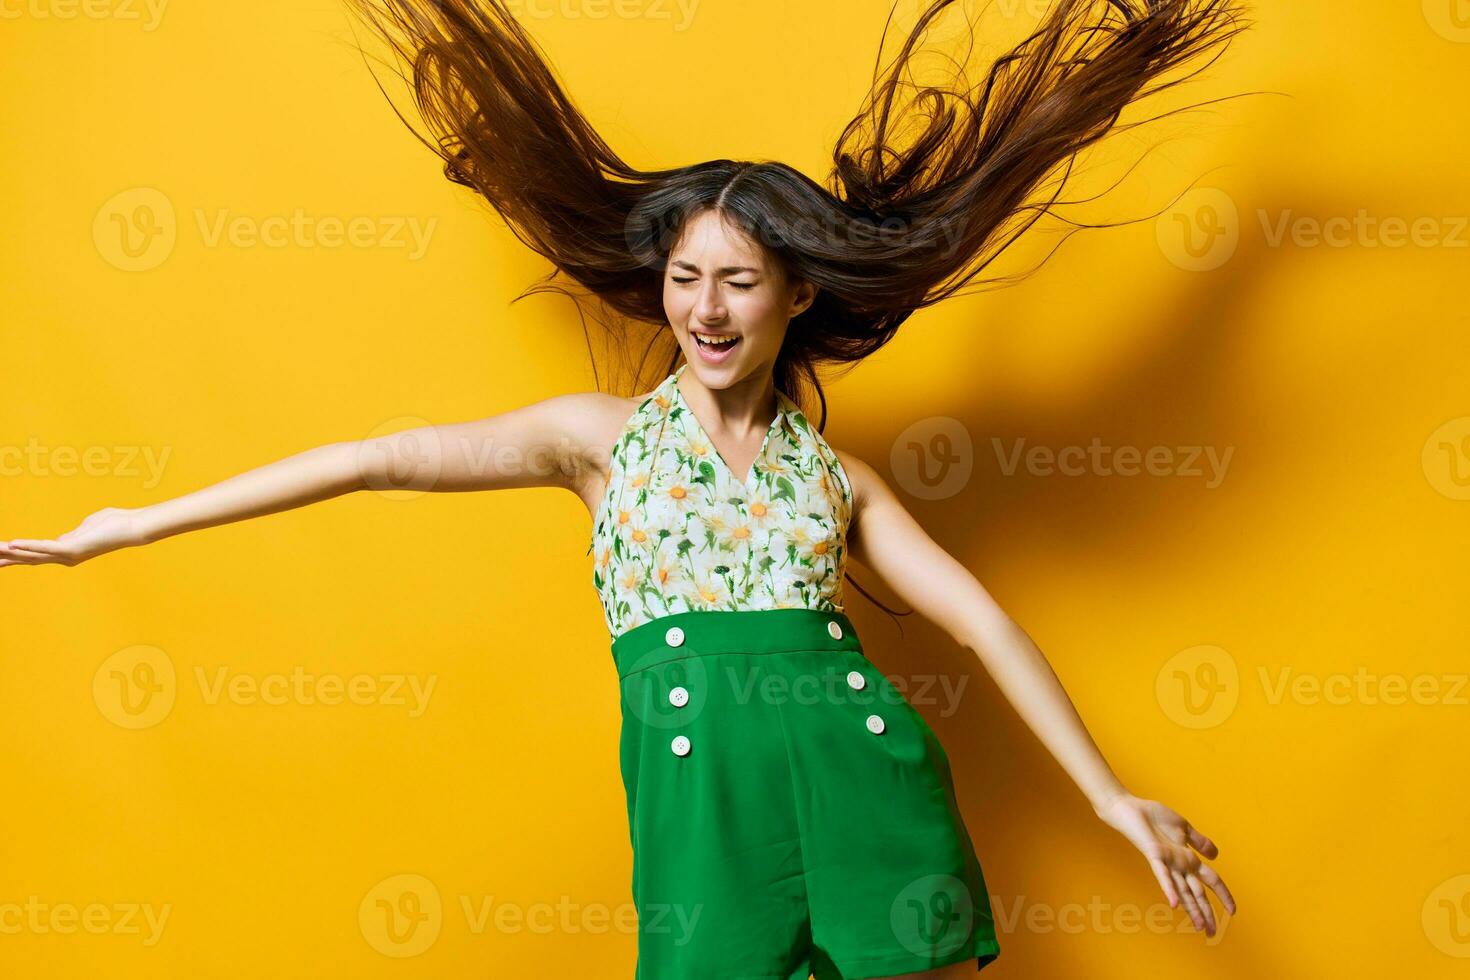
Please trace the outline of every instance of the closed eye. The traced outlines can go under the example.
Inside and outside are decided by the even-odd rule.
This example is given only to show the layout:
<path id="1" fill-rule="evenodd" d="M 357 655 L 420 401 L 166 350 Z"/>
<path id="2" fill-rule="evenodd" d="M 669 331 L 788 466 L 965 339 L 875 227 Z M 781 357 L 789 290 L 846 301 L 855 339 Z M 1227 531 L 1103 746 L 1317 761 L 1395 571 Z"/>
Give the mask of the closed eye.
<path id="1" fill-rule="evenodd" d="M 755 288 L 755 284 L 732 282 L 728 284 L 740 290 L 749 290 Z M 695 281 L 692 277 L 671 277 L 674 282 L 682 284 Z"/>

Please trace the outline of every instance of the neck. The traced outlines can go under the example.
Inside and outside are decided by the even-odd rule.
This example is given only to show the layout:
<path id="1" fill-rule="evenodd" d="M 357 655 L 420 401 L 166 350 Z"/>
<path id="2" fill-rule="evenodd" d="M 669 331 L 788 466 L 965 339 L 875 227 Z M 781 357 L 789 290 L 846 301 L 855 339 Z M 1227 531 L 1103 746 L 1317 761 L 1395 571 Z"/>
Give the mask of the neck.
<path id="1" fill-rule="evenodd" d="M 687 361 L 680 369 L 676 384 L 687 403 L 702 418 L 708 418 L 715 422 L 719 430 L 737 439 L 753 430 L 763 432 L 771 427 L 781 407 L 772 373 L 768 371 L 758 372 L 723 389 L 712 389 L 706 386 L 689 370 Z"/>

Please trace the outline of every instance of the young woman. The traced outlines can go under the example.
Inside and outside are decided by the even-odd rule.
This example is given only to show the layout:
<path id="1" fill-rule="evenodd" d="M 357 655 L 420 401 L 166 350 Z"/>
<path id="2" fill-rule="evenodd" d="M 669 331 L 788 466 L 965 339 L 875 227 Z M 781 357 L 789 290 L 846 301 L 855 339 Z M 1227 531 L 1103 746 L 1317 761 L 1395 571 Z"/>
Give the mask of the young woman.
<path id="1" fill-rule="evenodd" d="M 599 391 L 561 395 L 481 420 L 317 447 L 181 497 L 136 509 L 105 508 L 56 539 L 0 542 L 0 566 L 79 563 L 110 551 L 375 487 L 452 491 L 552 485 L 578 494 L 592 515 L 593 579 L 610 633 L 622 698 L 621 754 L 640 923 L 639 979 L 946 977 L 975 972 L 1000 952 L 984 880 L 956 801 L 947 755 L 926 723 L 866 657 L 842 599 L 849 554 L 980 658 L 1010 702 L 1084 793 L 1097 814 L 1143 853 L 1171 907 L 1183 903 L 1197 930 L 1216 932 L 1208 888 L 1233 913 L 1231 892 L 1207 863 L 1218 847 L 1170 807 L 1128 792 L 1106 764 L 1043 655 L 970 573 L 927 535 L 872 466 L 830 446 L 796 401 L 805 385 L 821 396 L 817 367 L 856 362 L 886 344 L 911 313 L 958 290 L 1051 204 L 1030 201 L 1043 179 L 1109 131 L 1128 102 L 1175 83 L 1148 83 L 1244 29 L 1229 0 L 1058 0 L 1037 31 L 993 65 L 980 89 L 922 87 L 910 102 L 897 98 L 913 51 L 950 0 L 931 2 L 836 149 L 830 190 L 781 163 L 717 160 L 653 173 L 632 169 L 611 152 L 564 95 L 537 49 L 499 0 L 355 0 L 358 13 L 412 66 L 415 98 L 449 178 L 477 190 L 542 255 L 589 299 L 621 358 L 663 379 L 627 398 Z M 916 132 L 900 145 L 894 135 L 922 108 Z"/>

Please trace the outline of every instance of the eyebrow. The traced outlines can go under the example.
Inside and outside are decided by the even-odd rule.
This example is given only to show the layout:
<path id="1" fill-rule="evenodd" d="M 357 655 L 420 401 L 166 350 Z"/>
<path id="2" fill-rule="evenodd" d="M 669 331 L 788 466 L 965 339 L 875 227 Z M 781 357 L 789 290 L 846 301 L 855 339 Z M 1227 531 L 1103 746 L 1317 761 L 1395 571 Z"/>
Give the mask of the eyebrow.
<path id="1" fill-rule="evenodd" d="M 760 270 L 752 267 L 742 266 L 724 266 L 715 271 L 721 275 L 741 273 L 742 272 L 759 273 Z M 700 270 L 697 265 L 683 260 L 674 260 L 671 264 L 687 270 L 698 273 Z"/>

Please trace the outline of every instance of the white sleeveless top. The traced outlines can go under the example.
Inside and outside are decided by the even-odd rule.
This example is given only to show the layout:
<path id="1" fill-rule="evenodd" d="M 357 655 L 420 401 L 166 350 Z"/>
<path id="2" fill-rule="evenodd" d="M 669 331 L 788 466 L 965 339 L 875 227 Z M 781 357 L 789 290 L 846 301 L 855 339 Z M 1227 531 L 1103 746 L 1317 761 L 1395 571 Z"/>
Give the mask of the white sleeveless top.
<path id="1" fill-rule="evenodd" d="M 673 612 L 801 607 L 824 611 L 843 611 L 841 597 L 852 503 L 851 484 L 835 452 L 785 392 L 776 391 L 779 409 L 744 482 L 723 461 L 675 383 L 687 366 L 687 361 L 658 385 L 628 419 L 612 449 L 606 485 L 592 528 L 593 582 L 603 606 L 611 636 Z"/>

